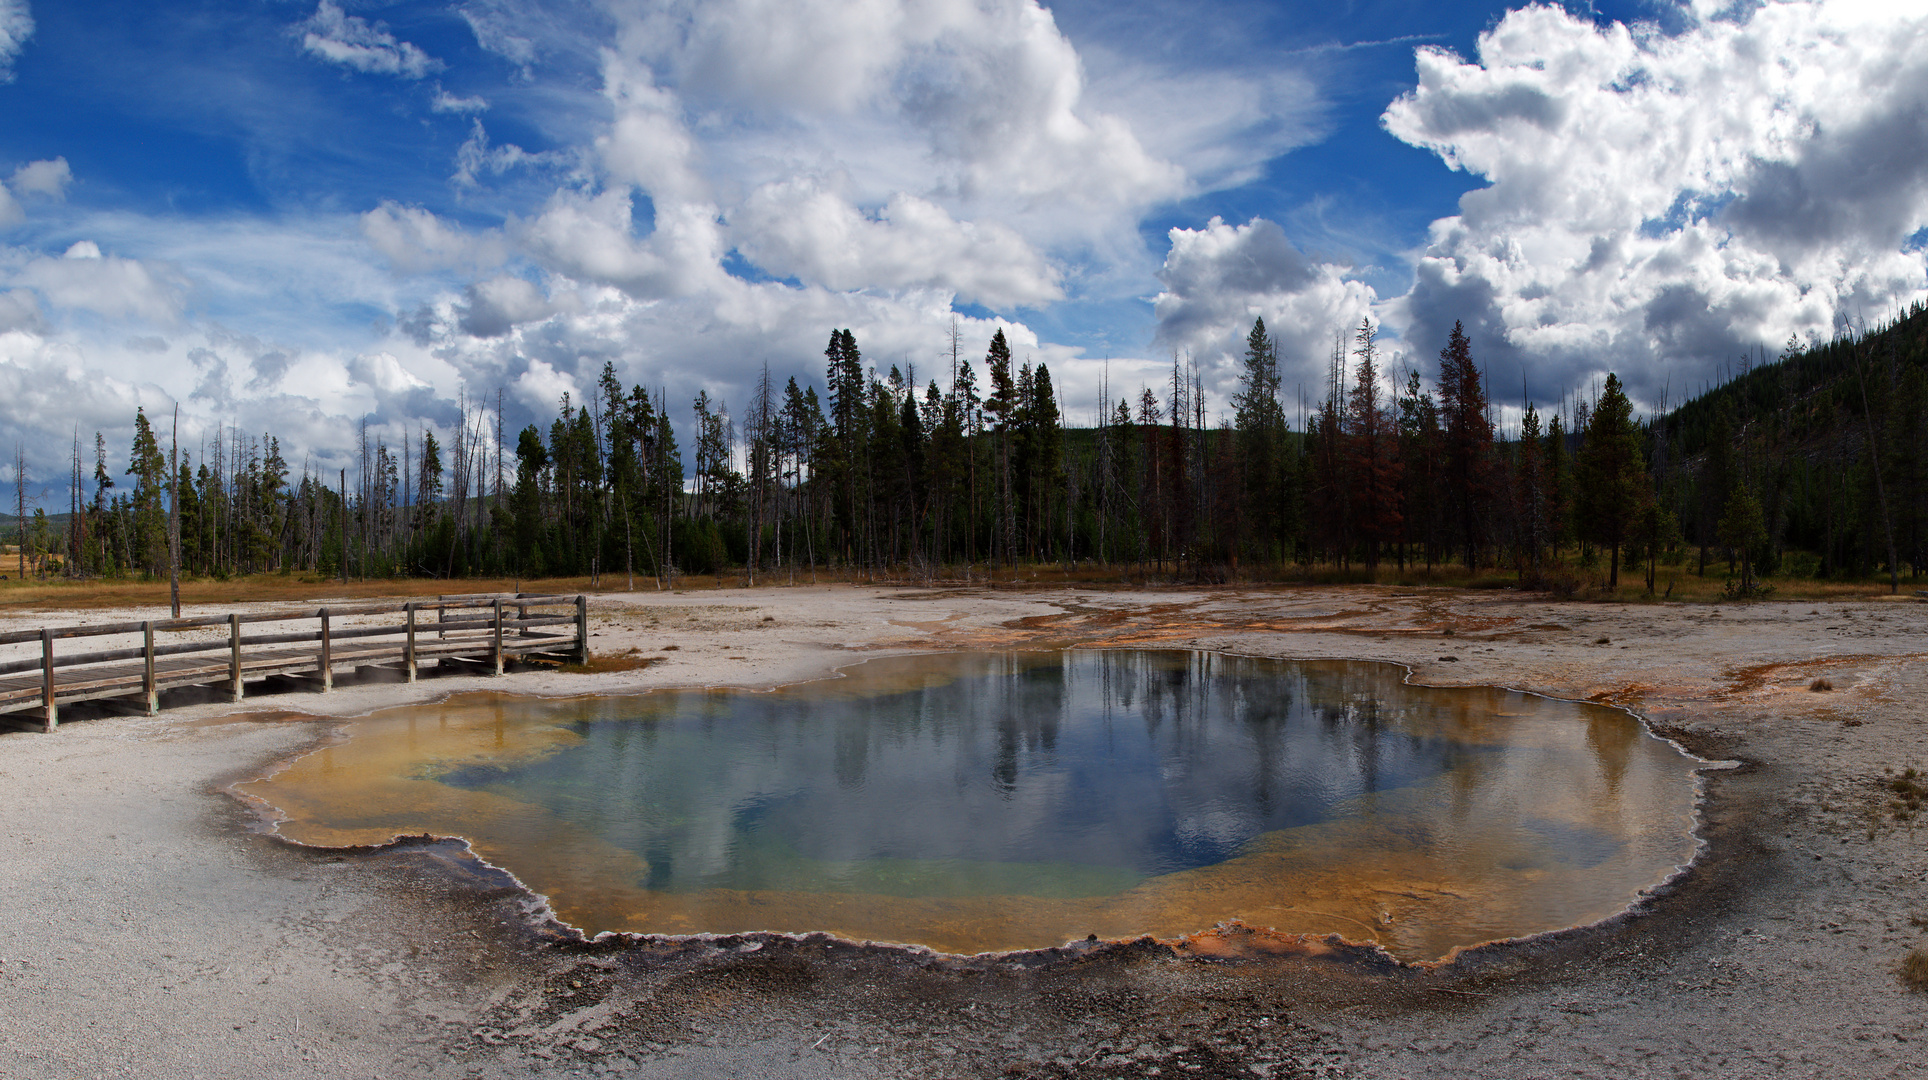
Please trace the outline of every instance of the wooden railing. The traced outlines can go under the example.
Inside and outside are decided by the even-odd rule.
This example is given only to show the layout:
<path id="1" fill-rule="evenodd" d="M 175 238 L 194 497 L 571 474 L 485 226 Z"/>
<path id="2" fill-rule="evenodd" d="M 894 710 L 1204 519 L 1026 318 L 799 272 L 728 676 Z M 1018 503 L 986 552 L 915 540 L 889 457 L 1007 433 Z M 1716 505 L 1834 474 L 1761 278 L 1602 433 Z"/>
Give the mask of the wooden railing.
<path id="1" fill-rule="evenodd" d="M 230 701 L 242 701 L 246 680 L 278 676 L 307 679 L 330 691 L 339 667 L 398 669 L 413 683 L 423 662 L 466 667 L 500 675 L 507 660 L 523 657 L 582 663 L 588 660 L 587 600 L 584 595 L 518 594 L 443 595 L 431 601 L 386 601 L 0 633 L 0 647 L 38 642 L 39 656 L 0 661 L 0 724 L 49 731 L 56 729 L 60 704 L 134 697 L 140 710 L 150 715 L 160 710 L 160 691 L 181 685 L 221 686 Z M 139 635 L 139 645 L 62 654 L 54 648 L 57 641 Z M 159 636 L 219 629 L 227 633 L 197 641 L 162 642 Z M 271 633 L 243 634 L 244 624 L 291 624 Z M 365 625 L 367 618 L 401 614 L 399 624 Z M 364 625 L 338 626 L 341 619 L 360 619 Z M 565 626 L 572 631 L 560 633 L 540 628 Z"/>

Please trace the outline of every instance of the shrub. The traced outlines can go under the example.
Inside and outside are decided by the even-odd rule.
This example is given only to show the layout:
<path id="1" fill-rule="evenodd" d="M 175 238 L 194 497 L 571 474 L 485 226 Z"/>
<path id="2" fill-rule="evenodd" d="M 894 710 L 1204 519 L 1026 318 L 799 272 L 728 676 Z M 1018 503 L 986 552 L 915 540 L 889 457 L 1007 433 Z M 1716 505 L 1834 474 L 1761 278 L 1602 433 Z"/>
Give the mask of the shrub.
<path id="1" fill-rule="evenodd" d="M 1902 983 L 1912 989 L 1919 991 L 1928 991 L 1928 946 L 1916 946 L 1897 964 L 1897 974 Z"/>

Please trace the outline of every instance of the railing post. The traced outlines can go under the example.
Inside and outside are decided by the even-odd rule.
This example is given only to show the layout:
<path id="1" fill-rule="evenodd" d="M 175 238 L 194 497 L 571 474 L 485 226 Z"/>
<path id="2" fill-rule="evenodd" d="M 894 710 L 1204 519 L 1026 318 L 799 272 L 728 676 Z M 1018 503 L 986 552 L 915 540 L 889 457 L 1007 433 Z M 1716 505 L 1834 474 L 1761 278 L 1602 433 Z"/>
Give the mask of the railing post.
<path id="1" fill-rule="evenodd" d="M 143 694 L 144 708 L 147 715 L 152 716 L 158 714 L 158 690 L 156 672 L 155 637 L 155 623 L 151 620 L 143 621 L 144 651 L 143 680 Z"/>
<path id="2" fill-rule="evenodd" d="M 407 630 L 404 663 L 406 681 L 411 684 L 417 681 L 416 635 L 417 631 L 417 613 L 415 601 L 405 603 Z"/>
<path id="3" fill-rule="evenodd" d="M 446 640 L 446 629 L 441 625 L 447 621 L 446 614 L 446 594 L 438 594 L 437 599 L 438 603 L 437 610 L 438 614 L 437 619 L 438 626 L 437 631 L 438 640 Z"/>
<path id="4" fill-rule="evenodd" d="M 586 666 L 589 662 L 588 627 L 587 616 L 586 595 L 580 593 L 575 599 L 577 640 L 575 654 L 575 663 Z"/>
<path id="5" fill-rule="evenodd" d="M 330 632 L 330 617 L 329 608 L 319 608 L 320 630 L 321 635 L 318 673 L 321 684 L 322 693 L 332 691 L 332 656 Z"/>
<path id="6" fill-rule="evenodd" d="M 237 613 L 231 613 L 229 617 L 230 637 L 230 659 L 229 694 L 231 702 L 241 702 L 243 698 L 242 649 L 241 636 L 241 616 Z"/>
<path id="7" fill-rule="evenodd" d="M 45 732 L 54 732 L 58 723 L 58 715 L 53 648 L 53 631 L 49 628 L 42 628 L 41 633 L 43 686 L 44 726 Z"/>
<path id="8" fill-rule="evenodd" d="M 493 602 L 492 659 L 493 674 L 500 677 L 504 672 L 503 639 L 503 603 L 499 595 Z"/>

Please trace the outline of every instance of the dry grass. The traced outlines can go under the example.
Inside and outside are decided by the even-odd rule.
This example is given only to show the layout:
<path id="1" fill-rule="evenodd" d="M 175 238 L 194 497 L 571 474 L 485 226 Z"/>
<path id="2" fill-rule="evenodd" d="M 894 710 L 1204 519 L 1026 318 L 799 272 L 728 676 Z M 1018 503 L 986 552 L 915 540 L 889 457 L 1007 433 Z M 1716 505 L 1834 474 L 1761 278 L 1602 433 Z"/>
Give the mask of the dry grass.
<path id="1" fill-rule="evenodd" d="M 1928 807 L 1928 777 L 1923 777 L 1918 768 L 1905 768 L 1898 776 L 1888 769 L 1884 769 L 1883 785 L 1891 796 L 1889 808 L 1897 821 L 1908 822 Z"/>
<path id="2" fill-rule="evenodd" d="M 1897 965 L 1897 975 L 1903 984 L 1916 991 L 1928 992 L 1928 946 L 1916 946 Z"/>
<path id="3" fill-rule="evenodd" d="M 632 649 L 629 653 L 615 656 L 592 654 L 587 664 L 563 664 L 559 670 L 573 674 L 595 674 L 618 673 L 641 670 L 660 662 L 665 658 L 658 656 L 642 656 Z"/>
<path id="4" fill-rule="evenodd" d="M 1101 566 L 1083 563 L 1067 568 L 1060 564 L 1020 566 L 948 566 L 932 572 L 822 570 L 758 574 L 758 586 L 841 584 L 905 587 L 1025 589 L 1069 586 L 1099 588 L 1363 584 L 1479 590 L 1518 589 L 1521 575 L 1511 570 L 1483 569 L 1472 573 L 1457 565 L 1400 569 L 1389 563 L 1370 575 L 1363 568 L 1264 564 L 1216 568 L 1201 577 L 1182 567 L 1128 564 Z M 297 573 L 183 581 L 182 602 L 204 606 L 268 601 L 296 603 L 340 598 L 429 597 L 446 593 L 509 592 L 616 592 L 632 587 L 626 574 L 603 574 L 598 589 L 585 577 L 516 580 L 512 578 L 447 580 L 417 579 L 340 580 Z M 0 581 L 0 611 L 84 610 L 165 606 L 169 600 L 166 581 L 29 579 Z M 1624 568 L 1619 590 L 1605 590 L 1605 569 L 1550 566 L 1542 577 L 1572 583 L 1571 598 L 1577 601 L 1723 603 L 1723 579 L 1711 565 L 1706 579 L 1677 568 L 1662 568 L 1657 595 L 1646 595 L 1644 572 Z M 1837 601 L 1878 599 L 1889 595 L 1886 583 L 1771 579 L 1774 600 Z M 678 576 L 666 589 L 676 592 L 729 591 L 747 586 L 747 574 L 734 571 L 715 575 Z M 665 587 L 652 577 L 637 574 L 633 588 L 646 593 Z M 11 564 L 0 559 L 0 573 L 13 577 Z"/>
<path id="5" fill-rule="evenodd" d="M 298 603 L 341 598 L 411 598 L 460 593 L 509 592 L 594 592 L 587 577 L 532 580 L 500 579 L 464 579 L 460 580 L 410 579 L 352 580 L 345 585 L 337 579 L 318 579 L 312 576 L 271 574 L 220 580 L 186 580 L 180 585 L 183 604 L 210 605 L 268 602 Z M 24 612 L 116 608 L 167 607 L 170 589 L 166 581 L 48 579 L 0 582 L 0 611 Z M 602 591 L 621 589 L 625 582 L 605 576 Z"/>

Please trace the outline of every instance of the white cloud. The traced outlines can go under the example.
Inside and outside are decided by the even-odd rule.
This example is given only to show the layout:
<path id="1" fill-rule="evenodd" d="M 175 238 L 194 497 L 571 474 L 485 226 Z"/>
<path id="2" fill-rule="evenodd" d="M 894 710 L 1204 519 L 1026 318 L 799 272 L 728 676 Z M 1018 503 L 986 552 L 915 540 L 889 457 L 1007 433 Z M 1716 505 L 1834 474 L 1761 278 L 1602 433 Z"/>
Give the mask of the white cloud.
<path id="1" fill-rule="evenodd" d="M 0 334 L 12 331 L 29 331 L 40 334 L 44 329 L 38 302 L 30 291 L 23 289 L 12 289 L 0 293 Z"/>
<path id="2" fill-rule="evenodd" d="M 1699 21 L 1672 37 L 1648 27 L 1596 26 L 1551 7 L 1512 11 L 1481 38 L 1475 63 L 1431 47 L 1418 51 L 1418 87 L 1389 106 L 1382 121 L 1391 133 L 1489 182 L 1461 199 L 1460 214 L 1435 222 L 1417 264 L 1415 289 L 1391 311 L 1418 347 L 1442 340 L 1453 319 L 1464 319 L 1488 361 L 1531 368 L 1534 395 L 1546 400 L 1615 367 L 1652 401 L 1674 368 L 1676 385 L 1699 382 L 1713 363 L 1760 344 L 1772 351 L 1792 332 L 1827 334 L 1859 316 L 1872 322 L 1928 294 L 1928 266 L 1908 238 L 1928 223 L 1928 24 L 1922 4 L 1884 5 L 1880 15 L 1839 3 L 1778 3 L 1721 14 L 1698 5 Z"/>
<path id="3" fill-rule="evenodd" d="M 530 153 L 514 143 L 492 147 L 484 127 L 479 118 L 472 119 L 470 136 L 457 151 L 457 171 L 451 178 L 458 187 L 475 187 L 482 172 L 497 175 L 519 166 L 554 164 L 566 161 L 569 155 L 553 152 Z"/>
<path id="4" fill-rule="evenodd" d="M 384 394 L 399 394 L 427 387 L 428 383 L 409 372 L 397 357 L 387 351 L 357 355 L 348 365 L 348 371 L 355 380 L 365 384 Z"/>
<path id="5" fill-rule="evenodd" d="M 727 287 L 728 277 L 720 266 L 726 250 L 713 209 L 703 204 L 657 205 L 654 232 L 640 240 L 635 237 L 631 196 L 627 190 L 614 190 L 590 198 L 559 192 L 540 216 L 515 230 L 525 250 L 548 268 L 574 280 L 612 285 L 641 300 L 693 294 Z"/>
<path id="6" fill-rule="evenodd" d="M 0 83 L 10 82 L 13 77 L 12 64 L 24 47 L 25 43 L 33 34 L 35 26 L 27 0 L 0 0 Z"/>
<path id="7" fill-rule="evenodd" d="M 997 225 L 955 221 L 943 208 L 913 195 L 897 194 L 873 219 L 809 179 L 761 186 L 729 220 L 742 252 L 770 273 L 839 289 L 948 288 L 966 300 L 995 308 L 1040 305 L 1063 297 L 1058 272 L 1014 230 Z"/>
<path id="8" fill-rule="evenodd" d="M 697 168 L 696 140 L 683 122 L 681 105 L 675 94 L 657 85 L 649 68 L 606 51 L 603 64 L 604 90 L 615 116 L 607 133 L 597 138 L 596 146 L 603 165 L 614 182 L 640 186 L 658 202 L 681 203 L 711 203 L 709 184 Z"/>
<path id="9" fill-rule="evenodd" d="M 555 411 L 561 398 L 565 393 L 578 403 L 582 400 L 579 386 L 569 376 L 557 371 L 551 364 L 543 360 L 533 360 L 514 382 L 512 391 L 538 417 Z"/>
<path id="10" fill-rule="evenodd" d="M 545 318 L 557 309 L 533 283 L 521 278 L 504 275 L 471 285 L 466 290 L 465 303 L 460 310 L 459 323 L 461 331 L 475 337 L 499 337 L 510 332 L 517 324 Z"/>
<path id="11" fill-rule="evenodd" d="M 1348 277 L 1346 267 L 1310 259 L 1295 247 L 1276 223 L 1261 218 L 1236 227 L 1214 217 L 1202 230 L 1172 228 L 1170 250 L 1160 274 L 1165 289 L 1154 299 L 1158 344 L 1190 353 L 1223 384 L 1233 377 L 1254 320 L 1262 317 L 1279 348 L 1282 371 L 1287 381 L 1319 386 L 1334 335 L 1348 331 L 1371 311 L 1375 296 L 1370 287 Z"/>
<path id="12" fill-rule="evenodd" d="M 65 158 L 61 157 L 48 161 L 35 161 L 17 168 L 11 176 L 12 191 L 6 183 L 0 185 L 0 227 L 17 224 L 25 220 L 25 212 L 15 197 L 13 191 L 59 199 L 64 197 L 65 188 L 71 180 L 71 172 Z"/>
<path id="13" fill-rule="evenodd" d="M 49 160 L 34 161 L 17 168 L 12 175 L 11 184 L 16 191 L 47 196 L 56 199 L 61 199 L 72 180 L 71 168 L 63 156 Z"/>
<path id="14" fill-rule="evenodd" d="M 1130 225 L 1138 209 L 1180 195 L 1187 187 L 1183 168 L 1148 153 L 1123 119 L 1088 102 L 1082 62 L 1047 10 L 1031 0 L 871 0 L 856 4 L 816 0 L 683 0 L 622 21 L 616 53 L 632 71 L 649 70 L 704 122 L 705 145 L 745 188 L 792 179 L 801 172 L 843 171 L 859 202 L 882 203 L 899 191 L 940 203 L 956 217 L 996 217 L 1004 224 L 1087 242 L 1098 233 Z M 651 116 L 674 116 L 679 111 L 655 101 Z"/>
<path id="15" fill-rule="evenodd" d="M 143 261 L 116 256 L 104 256 L 94 241 L 82 240 L 73 244 L 61 258 L 37 257 L 26 262 L 17 279 L 36 290 L 56 309 L 84 309 L 109 318 L 131 318 L 166 324 L 179 318 L 185 286 L 169 272 L 151 267 Z"/>
<path id="16" fill-rule="evenodd" d="M 98 430 L 111 432 L 109 447 L 120 443 L 119 432 L 130 431 L 136 406 L 146 404 L 154 416 L 165 396 L 84 366 L 69 348 L 27 332 L 0 332 L 0 430 L 6 430 L 9 440 L 18 439 L 27 455 L 29 484 L 64 480 L 76 428 L 81 432 L 84 453 L 91 453 L 91 433 Z"/>
<path id="17" fill-rule="evenodd" d="M 536 44 L 528 33 L 519 34 L 510 29 L 525 20 L 544 18 L 543 13 L 529 6 L 500 3 L 493 0 L 478 0 L 455 9 L 468 25 L 477 42 L 482 48 L 500 55 L 521 67 L 526 75 L 537 56 Z"/>
<path id="18" fill-rule="evenodd" d="M 381 23 L 372 23 L 358 16 L 347 15 L 333 0 L 320 0 L 315 14 L 293 28 L 302 33 L 303 48 L 321 59 L 363 72 L 393 75 L 410 79 L 419 79 L 445 65 L 413 44 L 399 40 Z"/>
<path id="19" fill-rule="evenodd" d="M 1258 178 L 1267 162 L 1295 148 L 1316 142 L 1322 133 L 1325 106 L 1312 79 L 1305 72 L 1288 67 L 1253 72 L 1178 69 L 1140 61 L 1112 61 L 1089 94 L 1124 119 L 1149 153 L 1182 166 L 1192 187 L 1209 191 L 1238 186 Z"/>
<path id="20" fill-rule="evenodd" d="M 498 232 L 471 233 L 443 221 L 427 210 L 385 200 L 380 206 L 361 215 L 360 226 L 367 241 L 399 271 L 411 273 L 437 269 L 485 269 L 500 265 L 508 258 L 508 246 Z"/>
<path id="21" fill-rule="evenodd" d="M 431 110 L 440 113 L 464 113 L 486 111 L 490 106 L 487 100 L 478 95 L 458 96 L 447 91 L 438 82 L 431 104 Z"/>

